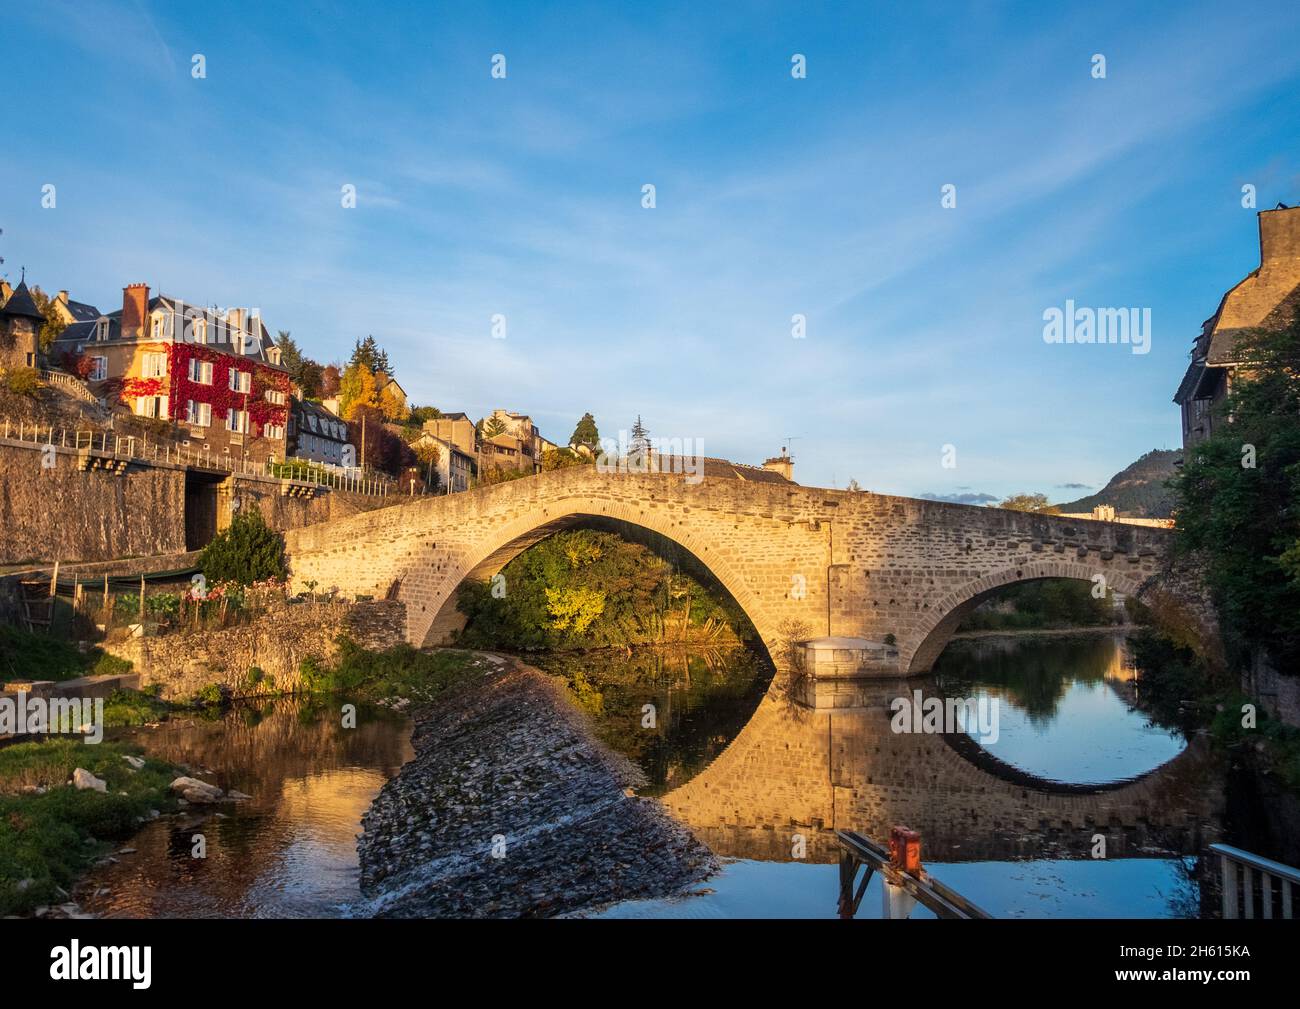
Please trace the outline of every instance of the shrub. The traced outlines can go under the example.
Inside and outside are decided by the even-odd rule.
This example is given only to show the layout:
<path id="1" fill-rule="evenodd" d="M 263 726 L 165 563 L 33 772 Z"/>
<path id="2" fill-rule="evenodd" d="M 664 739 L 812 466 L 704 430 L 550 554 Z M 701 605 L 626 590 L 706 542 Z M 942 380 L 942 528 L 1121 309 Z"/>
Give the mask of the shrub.
<path id="1" fill-rule="evenodd" d="M 237 512 L 229 527 L 213 538 L 200 557 L 199 563 L 209 583 L 232 582 L 247 586 L 259 581 L 284 578 L 287 574 L 283 536 L 268 526 L 257 508 Z"/>
<path id="2" fill-rule="evenodd" d="M 225 705 L 229 698 L 229 689 L 223 685 L 215 683 L 210 683 L 202 688 L 194 695 L 193 702 L 196 707 L 209 707 Z"/>
<path id="3" fill-rule="evenodd" d="M 34 369 L 26 367 L 9 368 L 4 374 L 3 379 L 5 387 L 13 394 L 30 398 L 35 398 L 40 388 L 39 377 Z"/>

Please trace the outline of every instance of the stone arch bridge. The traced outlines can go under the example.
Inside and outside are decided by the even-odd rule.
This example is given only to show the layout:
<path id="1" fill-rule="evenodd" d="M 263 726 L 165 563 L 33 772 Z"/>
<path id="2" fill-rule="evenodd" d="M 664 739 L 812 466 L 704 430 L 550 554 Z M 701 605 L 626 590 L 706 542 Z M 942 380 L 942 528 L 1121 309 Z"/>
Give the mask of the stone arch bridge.
<path id="1" fill-rule="evenodd" d="M 399 599 L 406 605 L 407 639 L 417 646 L 447 643 L 463 619 L 456 609 L 457 589 L 466 578 L 487 579 L 522 551 L 559 530 L 596 520 L 646 528 L 680 545 L 713 573 L 749 616 L 771 655 L 781 663 L 792 642 L 833 635 L 896 643 L 880 652 L 879 674 L 924 672 L 931 666 L 964 614 L 1001 586 L 1050 576 L 1091 580 L 1100 573 L 1114 590 L 1143 598 L 1155 592 L 1194 606 L 1199 601 L 1164 570 L 1173 535 L 1167 530 L 873 494 L 726 479 L 691 482 L 676 474 L 606 474 L 590 466 L 569 468 L 459 494 L 416 498 L 405 504 L 290 531 L 285 535 L 293 585 Z"/>

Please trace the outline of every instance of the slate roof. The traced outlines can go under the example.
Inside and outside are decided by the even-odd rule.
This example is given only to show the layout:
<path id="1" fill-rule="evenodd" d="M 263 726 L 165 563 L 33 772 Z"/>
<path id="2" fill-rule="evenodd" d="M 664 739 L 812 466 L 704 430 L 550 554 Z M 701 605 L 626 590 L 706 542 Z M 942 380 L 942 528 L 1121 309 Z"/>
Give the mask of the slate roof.
<path id="1" fill-rule="evenodd" d="M 94 321 L 98 319 L 101 314 L 96 306 L 72 300 L 69 300 L 63 303 L 76 322 Z"/>
<path id="2" fill-rule="evenodd" d="M 93 321 L 73 323 L 60 333 L 51 346 L 51 352 L 75 351 L 77 344 L 92 342 L 96 322 L 101 318 L 108 320 L 108 334 L 106 342 L 110 343 L 123 340 L 121 329 L 122 309 L 103 315 L 96 315 Z M 207 320 L 211 333 L 215 334 L 217 322 L 228 323 L 222 313 L 168 296 L 159 294 L 149 300 L 146 312 L 151 313 L 160 307 L 174 313 Z M 267 351 L 276 345 L 263 321 L 259 318 L 261 337 L 258 353 L 237 354 L 229 340 L 223 343 L 210 339 L 206 345 L 216 351 L 254 359 L 273 369 L 287 371 L 284 366 L 271 363 Z M 139 337 L 140 342 L 153 342 L 148 335 Z M 184 342 L 194 342 L 192 337 Z"/>
<path id="3" fill-rule="evenodd" d="M 44 316 L 37 307 L 23 279 L 13 290 L 0 313 L 11 317 L 24 317 L 43 320 Z"/>

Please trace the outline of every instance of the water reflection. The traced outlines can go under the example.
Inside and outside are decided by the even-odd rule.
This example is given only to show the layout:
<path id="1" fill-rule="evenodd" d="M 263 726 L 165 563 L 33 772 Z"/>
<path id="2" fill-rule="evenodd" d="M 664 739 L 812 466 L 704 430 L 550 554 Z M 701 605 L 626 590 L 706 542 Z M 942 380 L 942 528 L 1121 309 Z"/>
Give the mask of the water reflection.
<path id="1" fill-rule="evenodd" d="M 359 710 L 356 729 L 342 729 L 338 702 L 315 704 L 301 700 L 284 700 L 261 705 L 235 707 L 218 720 L 164 723 L 160 728 L 128 730 L 153 755 L 211 773 L 204 778 L 253 796 L 250 800 L 209 808 L 191 807 L 185 816 L 164 817 L 149 824 L 129 842 L 135 852 L 116 855 L 118 863 L 95 871 L 81 889 L 84 908 L 106 916 L 191 917 L 318 917 L 339 915 L 359 896 L 356 842 L 361 817 L 383 784 L 411 756 L 408 720 L 379 709 Z M 192 857 L 198 834 L 205 838 L 206 858 Z"/>
<path id="2" fill-rule="evenodd" d="M 996 638 L 956 641 L 947 648 L 934 669 L 937 690 L 946 695 L 998 701 L 999 735 L 985 748 L 999 760 L 1039 778 L 1065 783 L 1102 784 L 1135 778 L 1160 766 L 1180 754 L 1187 742 L 1175 727 L 1157 725 L 1142 709 L 1134 673 L 1121 634 L 1028 639 Z"/>
<path id="3" fill-rule="evenodd" d="M 743 647 L 689 649 L 677 647 L 561 653 L 527 657 L 531 664 L 565 678 L 594 724 L 599 737 L 608 746 L 637 763 L 649 779 L 641 794 L 659 796 L 689 780 L 707 765 L 737 736 L 754 712 L 774 672 L 766 659 Z"/>
<path id="4" fill-rule="evenodd" d="M 712 762 L 676 761 L 671 733 L 651 745 L 631 722 L 605 738 L 631 755 L 656 752 L 671 765 L 697 773 L 675 775 L 661 797 L 667 808 L 719 854 L 737 860 L 690 901 L 615 908 L 610 914 L 833 914 L 835 907 L 835 829 L 849 829 L 883 839 L 895 823 L 921 831 L 926 863 L 996 915 L 1168 916 L 1198 913 L 1200 894 L 1182 856 L 1196 854 L 1221 835 L 1222 769 L 1202 739 L 1189 744 L 1142 713 L 1120 641 L 1110 636 L 969 641 L 951 648 L 933 677 L 815 685 L 774 682 L 733 740 L 711 737 Z M 920 689 L 924 695 L 986 696 L 1000 700 L 999 741 L 981 752 L 968 736 L 891 731 L 891 701 Z M 675 704 L 691 706 L 690 685 L 677 680 Z M 588 658 L 583 675 L 593 684 L 603 684 L 603 672 Z M 696 699 L 696 720 L 708 724 L 707 700 Z M 1104 838 L 1106 859 L 1093 859 L 1099 838 Z"/>

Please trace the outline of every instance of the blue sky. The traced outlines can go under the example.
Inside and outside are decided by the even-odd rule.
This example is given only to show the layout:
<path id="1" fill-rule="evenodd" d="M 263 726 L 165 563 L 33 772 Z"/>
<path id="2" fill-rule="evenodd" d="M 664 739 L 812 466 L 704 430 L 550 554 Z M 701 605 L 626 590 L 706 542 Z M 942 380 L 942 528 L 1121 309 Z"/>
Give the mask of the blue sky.
<path id="1" fill-rule="evenodd" d="M 271 4 L 9 4 L 0 60 L 9 121 L 0 166 L 0 270 L 111 310 L 130 281 L 196 302 L 255 306 L 323 361 L 346 358 L 356 336 L 375 334 L 414 401 L 479 416 L 498 406 L 532 413 L 548 437 L 563 442 L 584 410 L 611 436 L 641 415 L 654 436 L 702 439 L 705 453 L 756 463 L 793 437 L 797 481 L 915 495 L 1041 491 L 1060 501 L 1094 489 L 1148 448 L 1179 446 L 1176 388 L 1190 343 L 1224 291 L 1258 264 L 1256 214 L 1241 206 L 1241 186 L 1257 186 L 1259 209 L 1300 201 L 1300 9 L 1294 4 L 1078 4 L 869 5 L 849 4 L 403 4 L 386 13 L 329 1 L 291 12 Z M 1083 306 L 1150 307 L 1154 327 L 1149 355 L 1122 346 L 1046 345 L 1042 312 L 1069 299 Z M 807 79 L 791 78 L 793 53 L 807 57 Z M 340 207 L 342 185 L 357 186 L 357 207 Z M 506 316 L 507 338 L 492 339 L 490 317 Z M 791 338 L 792 315 L 807 317 L 807 338 Z M 493 54 L 505 54 L 507 78 L 490 77 Z M 42 185 L 56 185 L 57 207 L 41 208 Z M 957 208 L 940 205 L 944 184 L 957 186 Z M 656 185 L 656 208 L 641 207 L 643 184 Z M 206 79 L 190 76 L 194 53 L 206 57 Z M 1091 76 L 1094 53 L 1106 56 L 1106 79 Z M 944 445 L 956 446 L 956 469 L 942 467 Z"/>

